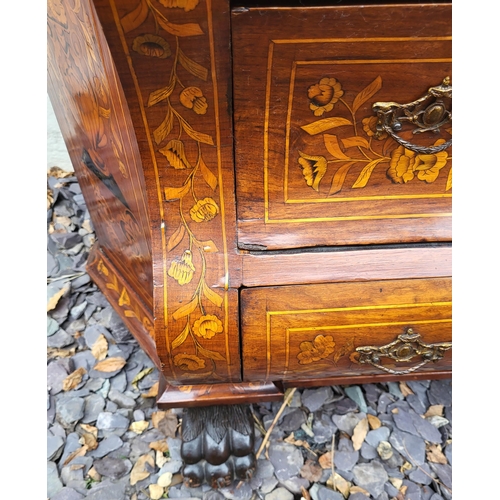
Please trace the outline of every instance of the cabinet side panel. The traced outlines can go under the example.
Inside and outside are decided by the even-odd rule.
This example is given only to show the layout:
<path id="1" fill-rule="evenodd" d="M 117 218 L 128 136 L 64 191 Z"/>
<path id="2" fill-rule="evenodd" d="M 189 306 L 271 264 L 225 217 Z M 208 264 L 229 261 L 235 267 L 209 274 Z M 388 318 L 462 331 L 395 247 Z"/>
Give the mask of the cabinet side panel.
<path id="1" fill-rule="evenodd" d="M 141 161 L 127 105 L 112 61 L 106 45 L 102 43 L 102 32 L 96 20 L 92 5 L 87 1 L 82 1 L 70 7 L 68 2 L 48 2 L 48 92 L 71 159 L 90 213 L 102 250 L 114 264 L 119 272 L 152 311 L 152 276 L 151 241 Z"/>
<path id="2" fill-rule="evenodd" d="M 230 106 L 231 93 L 229 8 L 226 0 L 193 0 L 186 2 L 148 2 L 144 0 L 95 0 L 96 9 L 129 105 L 143 163 L 149 203 L 153 255 L 154 316 L 155 339 L 164 374 L 170 384 L 217 383 L 241 380 L 236 288 L 240 282 L 239 259 L 236 253 L 232 121 Z"/>

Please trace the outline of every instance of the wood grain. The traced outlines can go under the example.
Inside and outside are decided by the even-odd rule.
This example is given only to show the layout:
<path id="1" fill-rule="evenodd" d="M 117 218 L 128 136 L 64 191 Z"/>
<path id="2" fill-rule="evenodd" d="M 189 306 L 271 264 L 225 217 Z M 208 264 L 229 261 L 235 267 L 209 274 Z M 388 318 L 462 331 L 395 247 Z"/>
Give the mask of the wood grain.
<path id="1" fill-rule="evenodd" d="M 451 76 L 451 5 L 408 5 L 388 6 L 373 5 L 364 7 L 342 6 L 309 9 L 290 8 L 250 9 L 233 13 L 234 74 L 235 134 L 238 210 L 238 245 L 242 248 L 259 250 L 334 245 L 443 241 L 451 240 L 451 149 L 429 158 L 408 151 L 387 135 L 375 136 L 376 117 L 371 107 L 376 101 L 409 103 L 425 94 L 430 86 L 440 85 L 445 76 Z M 429 132 L 415 135 L 411 128 L 401 130 L 400 136 L 419 144 L 430 146 L 450 138 L 449 126 L 436 134 Z M 421 27 L 416 36 L 415 26 Z"/>
<path id="2" fill-rule="evenodd" d="M 397 280 L 317 285 L 302 285 L 245 289 L 241 292 L 244 380 L 299 380 L 352 376 L 385 374 L 379 368 L 366 364 L 360 364 L 353 355 L 359 346 L 382 346 L 394 341 L 409 328 L 420 334 L 424 342 L 430 344 L 451 341 L 451 280 L 447 278 L 430 279 Z M 440 362 L 427 364 L 417 371 L 422 373 L 451 368 L 451 354 L 449 350 Z M 396 363 L 390 359 L 382 359 L 381 363 L 388 368 L 401 371 L 415 365 L 422 360 L 418 357 L 414 360 L 403 363 Z"/>

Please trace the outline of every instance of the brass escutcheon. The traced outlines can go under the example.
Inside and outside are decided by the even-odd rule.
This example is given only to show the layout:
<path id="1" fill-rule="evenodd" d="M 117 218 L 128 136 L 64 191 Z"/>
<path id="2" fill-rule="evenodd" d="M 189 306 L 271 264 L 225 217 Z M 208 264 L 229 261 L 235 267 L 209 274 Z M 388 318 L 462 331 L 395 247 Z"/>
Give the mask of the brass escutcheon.
<path id="1" fill-rule="evenodd" d="M 420 154 L 435 154 L 450 147 L 452 143 L 451 139 L 441 144 L 427 147 L 414 144 L 398 136 L 397 132 L 401 131 L 405 121 L 414 126 L 413 134 L 431 131 L 438 133 L 441 127 L 452 120 L 451 108 L 452 90 L 450 77 L 446 76 L 440 85 L 429 88 L 424 96 L 412 102 L 405 104 L 400 104 L 396 102 L 375 102 L 371 107 L 378 117 L 376 137 L 385 132 L 390 135 L 394 140 L 408 149 Z"/>
<path id="2" fill-rule="evenodd" d="M 395 341 L 380 347 L 372 346 L 362 346 L 355 349 L 359 354 L 359 363 L 368 363 L 388 373 L 395 374 L 405 374 L 414 372 L 429 362 L 435 362 L 443 358 L 444 352 L 452 347 L 452 342 L 445 342 L 433 344 L 427 344 L 422 342 L 420 334 L 414 332 L 412 328 L 408 328 L 405 333 L 399 335 Z M 397 362 L 408 362 L 419 355 L 422 361 L 415 366 L 402 370 L 395 370 L 384 366 L 380 363 L 381 357 L 387 357 Z"/>

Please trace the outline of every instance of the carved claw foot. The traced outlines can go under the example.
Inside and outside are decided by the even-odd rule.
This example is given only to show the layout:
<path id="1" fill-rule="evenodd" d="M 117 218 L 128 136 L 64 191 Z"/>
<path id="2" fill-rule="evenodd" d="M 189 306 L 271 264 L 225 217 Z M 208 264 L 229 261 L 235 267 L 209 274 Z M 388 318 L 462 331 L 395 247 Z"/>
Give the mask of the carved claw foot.
<path id="1" fill-rule="evenodd" d="M 246 481 L 252 477 L 255 467 L 254 440 L 255 440 L 253 419 L 248 405 L 220 405 L 195 408 L 187 408 L 184 412 L 182 420 L 182 435 L 181 456 L 184 462 L 182 473 L 185 485 L 189 487 L 198 487 L 205 481 L 215 489 L 230 485 L 234 479 Z"/>

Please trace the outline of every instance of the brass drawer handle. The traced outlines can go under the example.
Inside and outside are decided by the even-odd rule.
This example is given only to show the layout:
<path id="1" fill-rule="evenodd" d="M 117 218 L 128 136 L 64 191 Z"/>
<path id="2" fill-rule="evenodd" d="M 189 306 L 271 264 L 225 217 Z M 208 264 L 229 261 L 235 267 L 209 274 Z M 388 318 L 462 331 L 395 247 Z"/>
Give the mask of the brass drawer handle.
<path id="1" fill-rule="evenodd" d="M 370 346 L 364 346 L 356 348 L 356 352 L 359 353 L 358 363 L 368 363 L 382 370 L 392 374 L 405 374 L 412 373 L 431 361 L 435 362 L 443 358 L 444 352 L 452 347 L 452 343 L 448 342 L 429 344 L 422 342 L 420 334 L 414 332 L 412 328 L 408 328 L 406 333 L 399 335 L 396 340 L 386 345 L 380 347 Z M 399 362 L 406 362 L 412 360 L 415 356 L 419 356 L 423 359 L 418 365 L 404 370 L 393 370 L 380 364 L 380 357 L 387 357 Z"/>
<path id="2" fill-rule="evenodd" d="M 378 117 L 376 137 L 378 137 L 384 132 L 390 135 L 394 140 L 408 149 L 420 154 L 434 154 L 449 148 L 452 143 L 451 139 L 441 144 L 428 147 L 416 145 L 396 135 L 402 128 L 402 122 L 409 122 L 417 128 L 412 132 L 415 134 L 430 131 L 439 132 L 440 127 L 451 121 L 451 109 L 452 90 L 450 79 L 447 75 L 441 85 L 430 88 L 424 96 L 410 103 L 404 104 L 393 102 L 375 102 L 371 107 Z"/>

